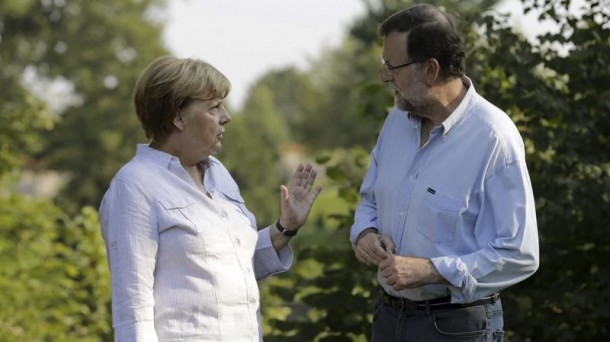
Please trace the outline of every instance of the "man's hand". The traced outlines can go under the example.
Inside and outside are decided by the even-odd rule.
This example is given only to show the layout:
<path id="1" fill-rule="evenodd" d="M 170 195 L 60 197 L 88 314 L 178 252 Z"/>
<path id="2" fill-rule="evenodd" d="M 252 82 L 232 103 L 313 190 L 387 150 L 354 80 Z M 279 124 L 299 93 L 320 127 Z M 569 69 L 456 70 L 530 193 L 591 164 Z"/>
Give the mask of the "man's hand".
<path id="1" fill-rule="evenodd" d="M 448 283 L 438 272 L 430 260 L 430 259 L 406 256 L 391 255 L 391 256 L 381 261 L 378 266 L 381 276 L 385 279 L 386 283 L 391 286 L 396 290 L 400 290 L 418 287 L 428 284 L 439 283 Z"/>
<path id="2" fill-rule="evenodd" d="M 364 231 L 358 241 L 355 250 L 355 255 L 358 260 L 366 265 L 373 266 L 377 266 L 381 260 L 388 258 L 393 252 L 395 245 L 390 237 L 378 234 L 375 229 L 371 229 L 370 232 Z"/>

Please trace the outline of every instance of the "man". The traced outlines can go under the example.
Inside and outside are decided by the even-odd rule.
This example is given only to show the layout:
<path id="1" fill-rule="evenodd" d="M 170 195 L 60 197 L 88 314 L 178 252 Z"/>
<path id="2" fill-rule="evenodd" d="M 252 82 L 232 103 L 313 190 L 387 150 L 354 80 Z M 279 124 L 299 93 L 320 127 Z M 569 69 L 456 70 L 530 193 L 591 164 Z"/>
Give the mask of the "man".
<path id="1" fill-rule="evenodd" d="M 538 269 L 539 255 L 534 199 L 526 165 L 523 141 L 515 126 L 506 114 L 477 94 L 471 80 L 464 75 L 465 47 L 452 19 L 434 6 L 423 4 L 406 9 L 391 16 L 381 24 L 380 33 L 383 39 L 383 70 L 380 78 L 394 90 L 395 107 L 390 111 L 371 155 L 371 164 L 361 187 L 362 200 L 357 210 L 350 236 L 358 260 L 366 265 L 377 266 L 381 295 L 375 310 L 372 341 L 441 341 L 457 339 L 461 341 L 502 341 L 503 319 L 499 291 L 531 276 Z"/>

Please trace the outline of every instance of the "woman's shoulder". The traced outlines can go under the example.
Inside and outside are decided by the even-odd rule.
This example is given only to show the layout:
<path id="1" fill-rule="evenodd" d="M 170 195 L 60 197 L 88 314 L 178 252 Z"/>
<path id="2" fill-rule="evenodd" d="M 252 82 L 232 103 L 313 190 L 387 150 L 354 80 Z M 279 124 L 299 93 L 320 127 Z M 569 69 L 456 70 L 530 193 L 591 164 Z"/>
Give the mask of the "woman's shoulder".
<path id="1" fill-rule="evenodd" d="M 126 183 L 136 187 L 145 186 L 143 187 L 150 186 L 151 182 L 155 182 L 158 177 L 159 177 L 158 166 L 151 162 L 141 158 L 135 157 L 122 166 L 117 172 L 113 178 L 112 182 L 117 182 Z"/>

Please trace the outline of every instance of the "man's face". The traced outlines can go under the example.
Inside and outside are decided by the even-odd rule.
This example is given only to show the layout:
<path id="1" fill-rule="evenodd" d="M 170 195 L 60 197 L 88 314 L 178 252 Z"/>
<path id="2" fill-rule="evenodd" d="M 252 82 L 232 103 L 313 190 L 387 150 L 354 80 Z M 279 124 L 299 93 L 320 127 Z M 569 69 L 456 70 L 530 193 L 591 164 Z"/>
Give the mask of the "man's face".
<path id="1" fill-rule="evenodd" d="M 409 111 L 417 116 L 417 112 L 423 109 L 427 95 L 427 90 L 423 79 L 424 75 L 420 61 L 409 60 L 406 50 L 406 33 L 396 32 L 392 32 L 383 38 L 383 49 L 382 56 L 384 67 L 381 73 L 381 77 L 382 81 L 388 84 L 394 91 L 395 105 L 402 110 Z"/>

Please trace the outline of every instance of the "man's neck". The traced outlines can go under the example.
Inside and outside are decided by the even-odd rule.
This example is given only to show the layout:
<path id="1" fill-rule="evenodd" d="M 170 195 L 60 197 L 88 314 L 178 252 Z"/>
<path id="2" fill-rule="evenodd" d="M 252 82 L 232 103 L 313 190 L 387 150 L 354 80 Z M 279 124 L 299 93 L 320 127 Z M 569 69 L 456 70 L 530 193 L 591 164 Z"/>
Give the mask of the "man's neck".
<path id="1" fill-rule="evenodd" d="M 430 111 L 429 115 L 423 119 L 431 121 L 433 127 L 440 125 L 444 120 L 448 118 L 451 114 L 459 105 L 467 93 L 467 88 L 460 78 L 456 78 L 434 88 L 436 101 Z"/>

